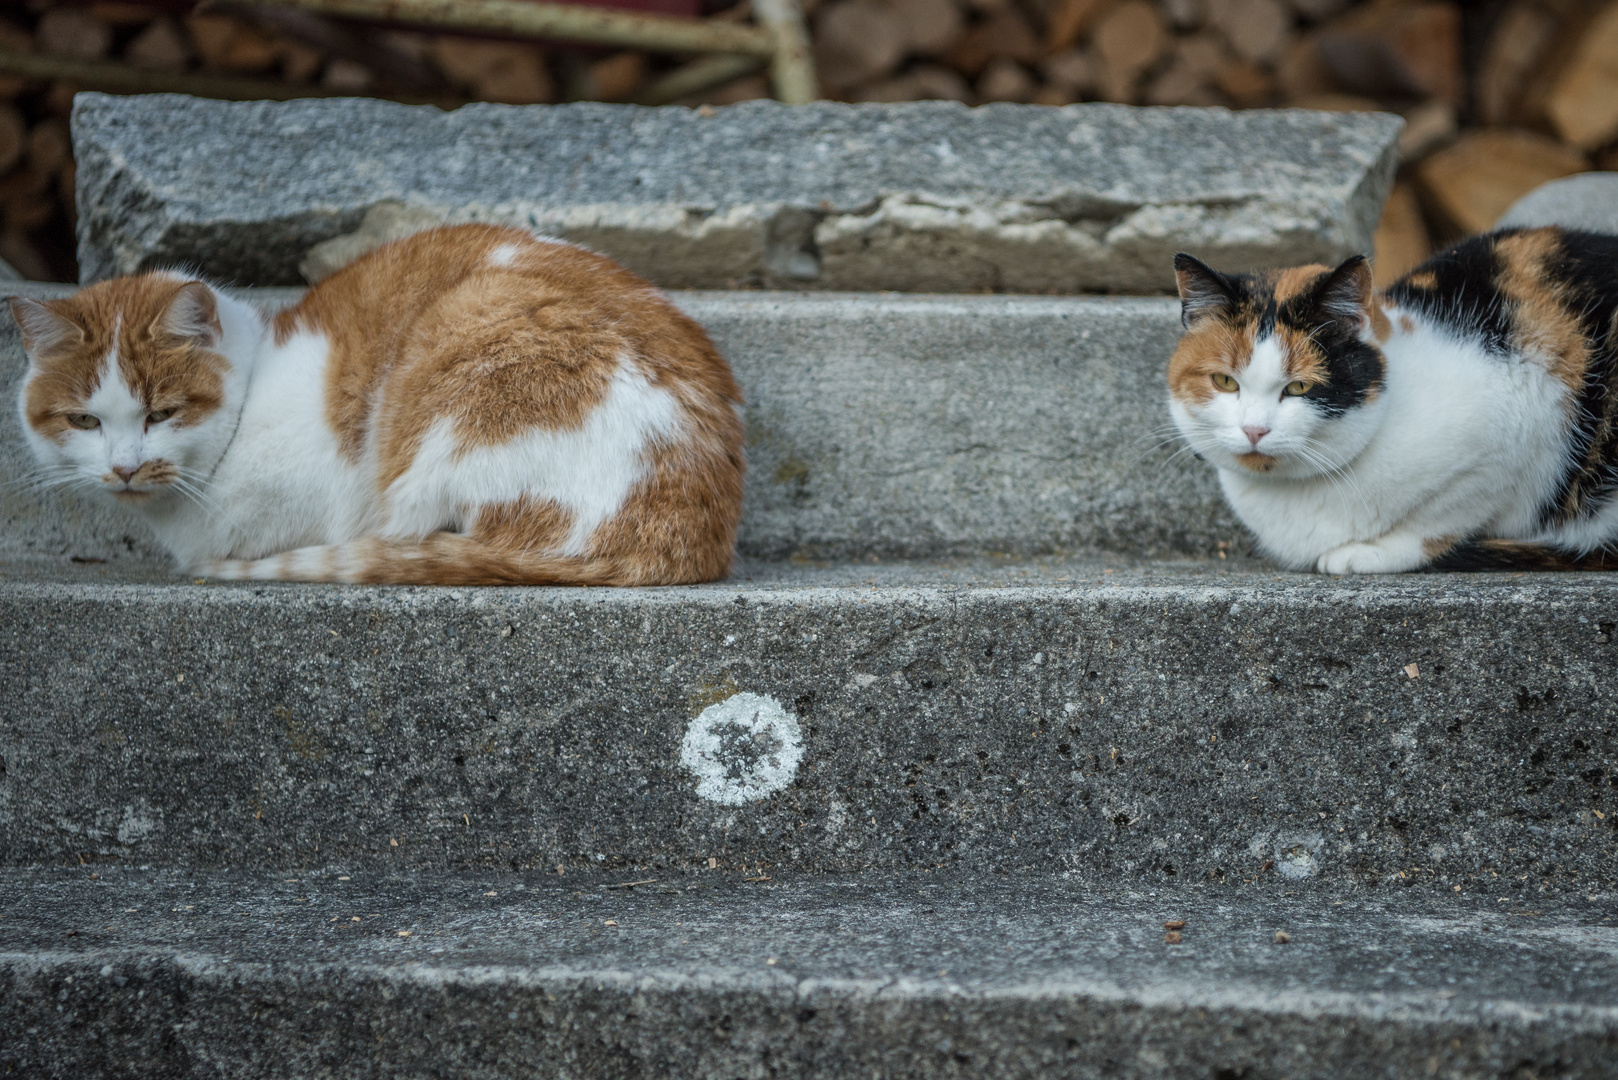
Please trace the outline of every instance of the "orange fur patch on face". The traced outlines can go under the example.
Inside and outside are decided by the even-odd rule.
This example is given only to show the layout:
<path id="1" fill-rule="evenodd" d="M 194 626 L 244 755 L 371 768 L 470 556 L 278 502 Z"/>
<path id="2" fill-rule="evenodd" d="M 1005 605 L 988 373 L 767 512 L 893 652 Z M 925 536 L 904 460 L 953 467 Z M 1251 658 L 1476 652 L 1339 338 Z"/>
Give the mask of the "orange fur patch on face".
<path id="1" fill-rule="evenodd" d="M 1311 340 L 1310 331 L 1286 325 L 1277 325 L 1276 339 L 1281 348 L 1284 359 L 1284 371 L 1289 381 L 1296 380 L 1311 384 L 1329 383 L 1329 372 L 1325 355 L 1316 343 Z"/>
<path id="2" fill-rule="evenodd" d="M 1499 239 L 1495 253 L 1500 267 L 1497 285 L 1513 307 L 1513 346 L 1544 363 L 1552 375 L 1574 392 L 1582 389 L 1590 358 L 1590 346 L 1576 313 L 1557 293 L 1546 272 L 1546 264 L 1558 254 L 1558 233 L 1554 229 L 1531 230 Z"/>
<path id="3" fill-rule="evenodd" d="M 1416 331 L 1416 326 L 1413 320 L 1407 315 L 1400 314 L 1398 324 L 1401 331 L 1406 334 L 1412 334 Z"/>
<path id="4" fill-rule="evenodd" d="M 145 462 L 130 476 L 128 483 L 133 486 L 146 486 L 171 484 L 180 473 L 173 463 L 163 459 L 153 459 Z M 103 479 L 110 484 L 124 483 L 123 479 L 109 472 Z"/>
<path id="5" fill-rule="evenodd" d="M 1421 271 L 1410 276 L 1407 280 L 1410 286 L 1423 290 L 1430 290 L 1436 288 L 1438 284 L 1436 274 L 1431 271 Z"/>
<path id="6" fill-rule="evenodd" d="M 1278 459 L 1258 452 L 1252 452 L 1236 456 L 1237 462 L 1250 470 L 1261 473 L 1270 471 L 1278 463 Z"/>
<path id="7" fill-rule="evenodd" d="M 116 348 L 119 374 L 136 396 L 151 410 L 174 410 L 171 422 L 178 426 L 199 423 L 222 406 L 227 362 L 218 353 L 173 335 L 164 325 L 164 316 L 186 284 L 165 274 L 145 274 L 95 284 L 67 298 L 44 302 L 43 307 L 79 330 L 63 338 L 61 344 L 33 358 L 36 371 L 25 392 L 24 411 L 29 423 L 45 437 L 60 437 L 69 427 L 67 416 L 81 412 L 102 379 L 108 355 Z"/>
<path id="8" fill-rule="evenodd" d="M 1220 393 L 1211 379 L 1216 374 L 1234 375 L 1246 367 L 1251 358 L 1256 328 L 1250 321 L 1240 325 L 1232 325 L 1221 320 L 1209 319 L 1200 323 L 1183 336 L 1170 361 L 1168 379 L 1171 394 L 1183 402 L 1202 405 Z"/>
<path id="9" fill-rule="evenodd" d="M 1321 276 L 1330 273 L 1331 268 L 1316 263 L 1302 266 L 1289 268 L 1274 272 L 1273 283 L 1273 293 L 1277 303 L 1283 303 L 1308 292 L 1319 283 Z"/>

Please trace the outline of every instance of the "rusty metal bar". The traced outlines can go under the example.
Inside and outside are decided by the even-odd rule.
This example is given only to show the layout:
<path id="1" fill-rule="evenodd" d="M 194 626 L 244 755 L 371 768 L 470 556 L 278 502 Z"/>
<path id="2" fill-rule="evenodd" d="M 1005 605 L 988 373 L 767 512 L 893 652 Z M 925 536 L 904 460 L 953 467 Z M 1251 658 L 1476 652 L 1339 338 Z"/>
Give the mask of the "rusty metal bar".
<path id="1" fill-rule="evenodd" d="M 592 44 L 675 53 L 727 53 L 775 59 L 777 35 L 769 27 L 514 0 L 253 0 L 258 6 L 295 8 L 320 14 L 477 31 L 491 31 Z"/>

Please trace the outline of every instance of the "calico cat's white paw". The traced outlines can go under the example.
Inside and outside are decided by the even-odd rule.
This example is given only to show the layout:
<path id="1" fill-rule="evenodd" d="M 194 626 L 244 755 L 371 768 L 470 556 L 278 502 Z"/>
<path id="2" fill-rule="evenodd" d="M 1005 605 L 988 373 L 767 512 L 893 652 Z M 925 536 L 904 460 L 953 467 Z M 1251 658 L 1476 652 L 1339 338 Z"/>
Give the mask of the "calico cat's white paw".
<path id="1" fill-rule="evenodd" d="M 1420 562 L 1409 559 L 1408 553 L 1386 544 L 1357 542 L 1340 546 L 1320 556 L 1316 565 L 1319 572 L 1332 575 L 1379 573 L 1397 573 L 1415 568 Z"/>

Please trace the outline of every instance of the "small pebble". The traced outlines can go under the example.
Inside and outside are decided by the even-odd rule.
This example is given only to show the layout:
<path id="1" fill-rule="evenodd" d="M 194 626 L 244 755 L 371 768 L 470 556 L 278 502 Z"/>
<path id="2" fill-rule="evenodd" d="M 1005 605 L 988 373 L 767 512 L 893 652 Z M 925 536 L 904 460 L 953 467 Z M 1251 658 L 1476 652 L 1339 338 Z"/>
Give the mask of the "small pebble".
<path id="1" fill-rule="evenodd" d="M 1274 938 L 1275 943 L 1280 944 L 1285 944 L 1291 941 L 1290 934 L 1284 931 L 1276 931 Z"/>

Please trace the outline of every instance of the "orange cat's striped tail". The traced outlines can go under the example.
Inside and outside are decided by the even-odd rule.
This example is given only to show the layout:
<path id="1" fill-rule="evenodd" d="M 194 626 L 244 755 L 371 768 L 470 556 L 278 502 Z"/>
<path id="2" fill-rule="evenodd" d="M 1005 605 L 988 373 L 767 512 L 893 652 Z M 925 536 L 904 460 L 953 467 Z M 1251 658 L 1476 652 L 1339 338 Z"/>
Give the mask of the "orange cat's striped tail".
<path id="1" fill-rule="evenodd" d="M 597 586 L 676 583 L 661 578 L 652 567 L 627 567 L 618 560 L 545 555 L 493 546 L 478 538 L 439 531 L 417 541 L 363 538 L 338 544 L 295 549 L 257 560 L 218 560 L 195 568 L 199 575 L 224 580 L 272 580 L 399 585 L 546 585 Z"/>

